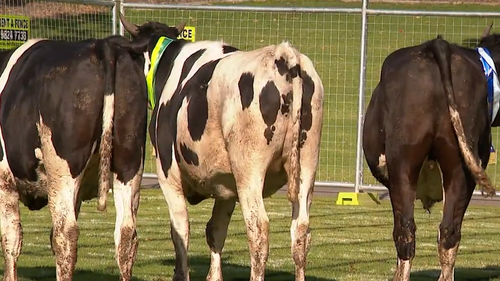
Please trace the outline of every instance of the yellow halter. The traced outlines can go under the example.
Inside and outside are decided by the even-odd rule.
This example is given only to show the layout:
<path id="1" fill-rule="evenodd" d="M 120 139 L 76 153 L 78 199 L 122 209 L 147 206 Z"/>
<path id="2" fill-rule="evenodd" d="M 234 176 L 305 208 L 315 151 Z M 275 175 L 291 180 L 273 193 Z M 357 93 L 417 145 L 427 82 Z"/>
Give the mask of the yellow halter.
<path id="1" fill-rule="evenodd" d="M 156 44 L 155 48 L 153 50 L 151 58 L 151 64 L 150 69 L 146 77 L 146 79 L 148 90 L 148 98 L 152 109 L 154 109 L 155 103 L 154 87 L 155 85 L 155 74 L 160 60 L 164 52 L 168 45 L 175 40 L 165 37 L 160 37 Z"/>

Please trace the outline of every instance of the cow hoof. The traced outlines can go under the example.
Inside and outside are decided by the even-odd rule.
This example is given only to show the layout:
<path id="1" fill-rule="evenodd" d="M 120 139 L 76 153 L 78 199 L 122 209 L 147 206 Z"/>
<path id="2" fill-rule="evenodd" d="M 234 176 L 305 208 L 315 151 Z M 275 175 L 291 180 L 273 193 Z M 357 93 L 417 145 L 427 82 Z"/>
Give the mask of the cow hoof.
<path id="1" fill-rule="evenodd" d="M 178 273 L 176 272 L 173 277 L 172 280 L 173 281 L 189 281 L 188 275 L 187 277 L 186 274 L 183 273 L 185 272 L 180 272 Z"/>

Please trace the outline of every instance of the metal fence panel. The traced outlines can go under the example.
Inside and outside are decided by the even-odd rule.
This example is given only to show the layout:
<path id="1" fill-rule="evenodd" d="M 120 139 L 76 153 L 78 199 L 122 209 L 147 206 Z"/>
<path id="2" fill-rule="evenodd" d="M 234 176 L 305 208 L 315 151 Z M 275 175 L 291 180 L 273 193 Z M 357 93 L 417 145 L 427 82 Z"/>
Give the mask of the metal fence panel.
<path id="1" fill-rule="evenodd" d="M 358 111 L 358 79 L 360 56 L 359 43 L 361 18 L 360 14 L 345 13 L 341 10 L 333 10 L 329 12 L 292 12 L 274 11 L 271 7 L 264 12 L 258 11 L 221 11 L 214 7 L 209 10 L 183 9 L 164 9 L 160 6 L 156 9 L 145 9 L 131 8 L 137 4 L 125 3 L 125 15 L 129 21 L 140 24 L 150 19 L 173 25 L 185 20 L 188 26 L 196 27 L 196 41 L 207 40 L 223 40 L 243 50 L 250 50 L 287 40 L 312 59 L 323 81 L 325 88 L 325 111 L 320 163 L 317 178 L 322 181 L 354 182 L 355 173 L 356 139 Z M 154 173 L 156 169 L 151 153 L 152 150 L 148 141 L 148 153 L 144 172 Z"/>
<path id="2" fill-rule="evenodd" d="M 484 27 L 493 21 L 495 26 L 500 26 L 500 13 L 475 13 L 384 10 L 366 9 L 365 5 L 358 9 L 250 7 L 234 6 L 214 6 L 170 5 L 135 3 L 124 3 L 118 0 L 111 1 L 99 0 L 65 0 L 60 2 L 53 0 L 11 0 L 0 2 L 0 14 L 29 16 L 31 20 L 31 38 L 39 37 L 74 41 L 92 37 L 101 38 L 116 33 L 124 34 L 122 26 L 117 29 L 117 9 L 121 10 L 130 21 L 140 24 L 151 19 L 173 25 L 183 21 L 196 28 L 196 40 L 223 40 L 243 50 L 250 50 L 287 40 L 312 59 L 323 81 L 325 88 L 325 114 L 319 167 L 316 182 L 321 185 L 354 187 L 357 174 L 363 189 L 378 184 L 370 174 L 363 156 L 360 170 L 356 170 L 356 155 L 362 148 L 356 144 L 360 106 L 363 113 L 379 78 L 380 69 L 386 56 L 398 48 L 419 44 L 440 34 L 453 43 L 469 46 L 474 46 Z M 362 38 L 363 11 L 367 13 L 366 57 L 364 85 L 360 85 L 360 70 Z M 145 173 L 154 175 L 156 169 L 151 146 L 148 139 Z M 500 175 L 497 163 L 489 166 L 487 171 L 495 182 Z M 493 128 L 493 143 L 500 148 L 500 132 Z M 359 103 L 360 86 L 362 94 L 364 89 L 364 104 Z"/>
<path id="3" fill-rule="evenodd" d="M 428 12 L 416 11 L 395 11 L 400 14 L 393 14 L 393 11 L 386 11 L 391 14 L 373 14 L 376 13 L 384 13 L 384 11 L 372 10 L 372 15 L 368 16 L 367 61 L 366 68 L 365 109 L 371 97 L 372 92 L 379 81 L 379 76 L 383 61 L 389 54 L 397 49 L 419 44 L 436 37 L 439 33 L 448 41 L 464 46 L 473 47 L 478 43 L 477 39 L 480 37 L 485 27 L 493 21 L 495 27 L 500 25 L 500 13 L 494 13 L 487 17 L 471 16 L 471 13 L 442 13 L 435 15 L 427 15 Z M 364 160 L 364 166 L 363 173 L 364 177 L 363 184 L 368 185 L 381 185 L 373 178 Z M 492 164 L 488 166 L 487 173 L 492 177 L 492 181 L 498 182 L 499 176 L 499 164 Z M 493 139 L 494 145 L 499 146 L 500 144 L 499 132 L 497 128 L 493 128 Z M 412 14 L 406 15 L 401 15 L 406 12 Z"/>
<path id="4" fill-rule="evenodd" d="M 31 21 L 31 31 L 30 38 L 42 38 L 57 39 L 73 41 L 85 39 L 92 37 L 102 37 L 109 36 L 112 31 L 112 23 L 111 10 L 114 2 L 106 1 L 84 1 L 89 4 L 72 3 L 69 1 L 61 2 L 13 0 L 8 2 L 2 1 L 0 5 L 0 14 L 5 15 L 21 15 L 30 17 Z"/>

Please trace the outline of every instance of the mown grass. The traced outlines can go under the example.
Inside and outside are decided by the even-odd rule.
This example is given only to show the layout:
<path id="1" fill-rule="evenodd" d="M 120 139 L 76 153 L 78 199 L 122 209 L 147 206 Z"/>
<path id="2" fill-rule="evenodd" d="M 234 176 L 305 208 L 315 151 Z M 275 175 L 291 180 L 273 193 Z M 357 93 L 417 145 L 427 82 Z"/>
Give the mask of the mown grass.
<path id="1" fill-rule="evenodd" d="M 196 27 L 196 40 L 223 40 L 243 50 L 248 50 L 288 40 L 302 52 L 312 59 L 324 83 L 326 96 L 325 101 L 324 126 L 321 148 L 320 164 L 317 179 L 323 181 L 353 182 L 355 177 L 355 168 L 360 58 L 361 18 L 360 14 L 318 13 L 236 12 L 183 10 L 143 10 L 126 8 L 125 13 L 130 21 L 140 24 L 148 20 L 162 21 L 171 25 L 184 21 L 189 25 Z M 496 27 L 500 25 L 500 18 L 376 15 L 369 15 L 368 23 L 365 107 L 378 80 L 382 62 L 388 54 L 399 48 L 421 43 L 441 34 L 451 42 L 472 46 L 484 28 L 492 21 Z M 33 36 L 68 39 L 105 36 L 111 34 L 111 19 L 110 14 L 62 16 L 48 19 L 38 19 L 33 22 Z M 402 4 L 372 3 L 370 8 L 466 11 L 500 11 L 500 5 L 434 4 Z M 282 0 L 238 2 L 234 5 L 320 7 L 359 7 L 359 3 L 346 3 L 334 0 Z M 145 169 L 149 172 L 155 172 L 155 166 L 150 153 L 148 153 Z M 500 174 L 498 165 L 491 165 L 487 171 L 495 180 Z M 365 164 L 364 175 L 365 183 L 376 184 Z M 494 143 L 500 145 L 498 130 L 494 129 Z M 148 141 L 148 152 L 152 151 Z M 232 5 L 227 3 L 218 4 Z"/>
<path id="2" fill-rule="evenodd" d="M 308 257 L 307 280 L 325 281 L 330 280 L 389 280 L 392 276 L 395 264 L 395 251 L 392 239 L 392 212 L 389 203 L 376 206 L 335 206 L 332 197 L 315 197 L 311 212 L 312 246 Z M 138 219 L 138 236 L 140 241 L 137 258 L 134 268 L 134 280 L 171 280 L 175 260 L 173 246 L 170 239 L 168 211 L 160 189 L 146 189 L 142 191 Z M 498 259 L 500 244 L 497 231 L 500 227 L 500 219 L 497 208 L 470 206 L 465 217 L 460 248 L 457 261 L 456 280 L 500 280 L 500 270 Z M 112 196 L 109 196 L 107 213 L 98 213 L 95 200 L 84 204 L 79 219 L 80 233 L 77 268 L 74 280 L 117 280 L 118 272 L 114 259 L 113 235 L 115 214 Z M 37 212 L 29 212 L 24 206 L 21 212 L 24 236 L 24 245 L 18 265 L 20 281 L 34 280 L 41 281 L 55 280 L 55 263 L 49 244 L 50 216 L 47 208 Z M 293 280 L 293 266 L 289 246 L 290 206 L 284 195 L 280 194 L 264 201 L 270 220 L 270 255 L 267 265 L 266 280 Z M 442 205 L 437 205 L 430 214 L 425 213 L 418 202 L 416 209 L 417 237 L 416 257 L 413 264 L 412 281 L 437 280 L 439 269 L 436 251 L 436 238 Z M 223 269 L 225 280 L 249 280 L 249 256 L 246 233 L 240 207 L 236 205 L 223 254 Z M 205 225 L 209 218 L 213 201 L 207 200 L 199 205 L 189 207 L 191 227 L 191 242 L 189 252 L 192 280 L 204 280 L 208 270 L 210 257 L 204 234 Z M 3 261 L 0 261 L 0 273 L 3 273 Z"/>

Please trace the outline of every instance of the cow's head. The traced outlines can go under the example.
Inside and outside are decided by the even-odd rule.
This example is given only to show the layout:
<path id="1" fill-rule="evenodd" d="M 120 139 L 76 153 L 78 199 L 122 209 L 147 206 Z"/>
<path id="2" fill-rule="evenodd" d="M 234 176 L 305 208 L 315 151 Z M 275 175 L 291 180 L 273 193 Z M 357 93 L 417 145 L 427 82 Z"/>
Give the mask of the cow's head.
<path id="1" fill-rule="evenodd" d="M 497 66 L 497 70 L 500 65 L 500 34 L 495 33 L 491 34 L 491 31 L 493 24 L 492 22 L 488 27 L 485 28 L 479 42 L 478 47 L 481 47 L 486 48 L 489 50 L 494 61 Z"/>
<path id="2" fill-rule="evenodd" d="M 125 29 L 132 36 L 132 40 L 128 43 L 120 45 L 137 54 L 143 53 L 144 57 L 144 74 L 145 74 L 148 87 L 148 95 L 152 108 L 154 105 L 154 101 L 158 99 L 154 89 L 154 82 L 156 70 L 161 57 L 161 53 L 164 51 L 168 53 L 171 48 L 178 48 L 183 45 L 186 41 L 177 39 L 180 34 L 185 28 L 185 23 L 180 23 L 174 27 L 170 27 L 165 24 L 157 22 L 149 21 L 140 26 L 128 22 L 120 12 L 120 19 Z M 155 62 L 155 71 L 151 71 L 151 57 Z M 168 40 L 163 37 L 171 39 L 172 40 Z"/>
<path id="3" fill-rule="evenodd" d="M 184 29 L 186 23 L 181 23 L 173 27 L 169 27 L 168 25 L 158 22 L 149 21 L 139 26 L 135 24 L 128 22 L 120 12 L 120 20 L 124 27 L 127 32 L 132 36 L 131 45 L 132 50 L 138 53 L 143 53 L 152 49 L 155 45 L 158 39 L 163 36 L 171 39 L 176 40 L 180 34 Z"/>

